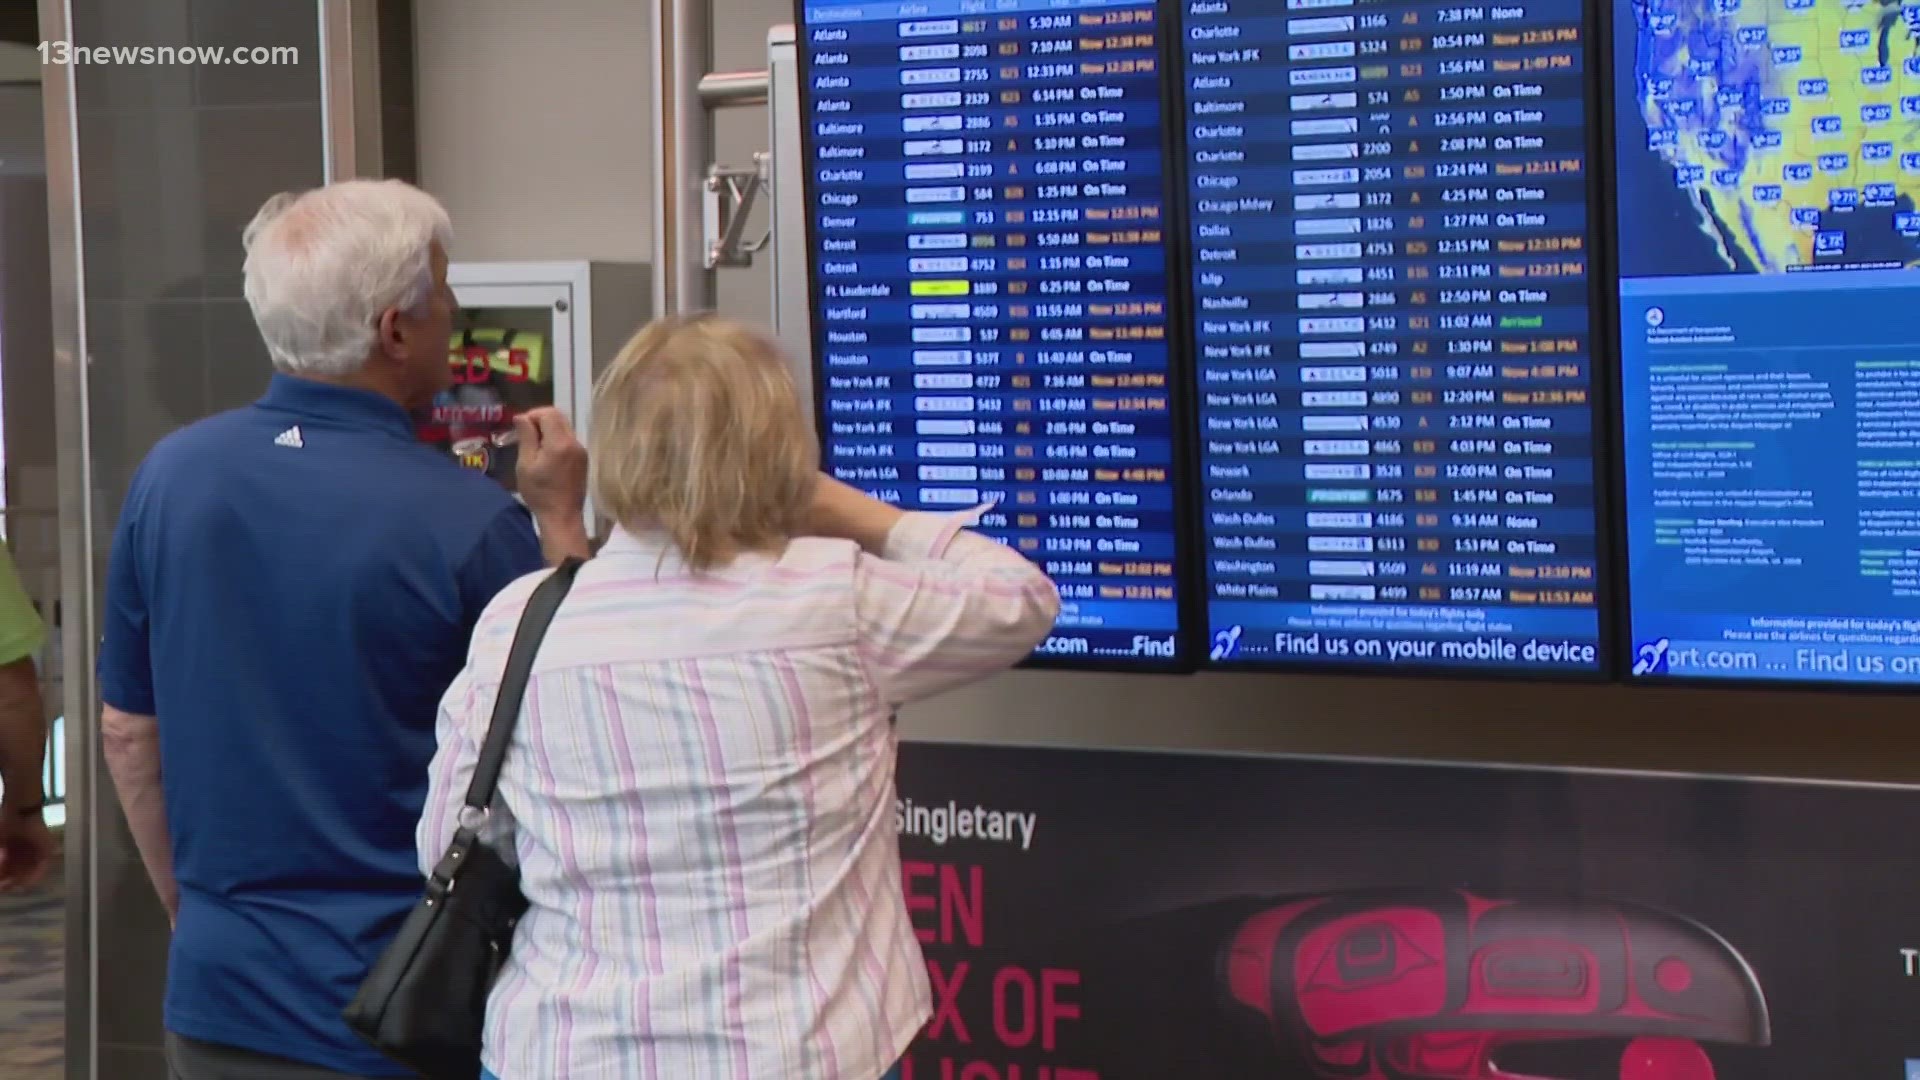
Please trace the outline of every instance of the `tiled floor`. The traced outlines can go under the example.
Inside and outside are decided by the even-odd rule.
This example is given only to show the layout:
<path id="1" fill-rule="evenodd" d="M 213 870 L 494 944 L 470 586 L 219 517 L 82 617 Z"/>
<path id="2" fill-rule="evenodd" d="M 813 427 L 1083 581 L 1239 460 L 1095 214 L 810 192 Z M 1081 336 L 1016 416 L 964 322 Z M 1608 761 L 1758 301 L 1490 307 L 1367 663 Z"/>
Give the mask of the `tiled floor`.
<path id="1" fill-rule="evenodd" d="M 59 1080 L 64 1070 L 64 868 L 56 864 L 41 887 L 30 894 L 0 896 L 0 1076 L 8 1080 Z"/>

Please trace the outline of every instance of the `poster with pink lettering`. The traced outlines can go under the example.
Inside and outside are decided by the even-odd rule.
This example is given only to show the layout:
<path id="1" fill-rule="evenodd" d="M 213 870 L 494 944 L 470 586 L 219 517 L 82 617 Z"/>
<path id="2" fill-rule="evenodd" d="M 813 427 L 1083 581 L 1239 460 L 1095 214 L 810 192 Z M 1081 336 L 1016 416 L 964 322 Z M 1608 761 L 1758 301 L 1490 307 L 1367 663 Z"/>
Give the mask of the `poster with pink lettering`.
<path id="1" fill-rule="evenodd" d="M 1829 784 L 1579 771 L 917 744 L 902 747 L 897 810 L 908 908 L 926 955 L 935 1013 L 905 1064 L 905 1080 L 1909 1080 L 1920 1076 L 1920 787 Z"/>

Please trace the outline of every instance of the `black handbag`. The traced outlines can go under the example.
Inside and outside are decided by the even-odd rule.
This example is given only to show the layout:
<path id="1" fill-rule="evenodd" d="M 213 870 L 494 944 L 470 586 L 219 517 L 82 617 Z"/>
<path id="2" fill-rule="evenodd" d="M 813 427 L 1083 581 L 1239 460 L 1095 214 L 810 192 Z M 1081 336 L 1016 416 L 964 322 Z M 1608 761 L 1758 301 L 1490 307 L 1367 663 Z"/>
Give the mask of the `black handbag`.
<path id="1" fill-rule="evenodd" d="M 488 995 L 511 947 L 515 926 L 528 907 L 516 868 L 480 839 L 538 648 L 550 622 L 577 575 L 582 560 L 568 559 L 534 590 L 517 627 L 458 828 L 446 852 L 426 880 L 424 893 L 343 1014 L 348 1027 L 378 1050 L 429 1080 L 477 1080 L 485 1017 Z"/>

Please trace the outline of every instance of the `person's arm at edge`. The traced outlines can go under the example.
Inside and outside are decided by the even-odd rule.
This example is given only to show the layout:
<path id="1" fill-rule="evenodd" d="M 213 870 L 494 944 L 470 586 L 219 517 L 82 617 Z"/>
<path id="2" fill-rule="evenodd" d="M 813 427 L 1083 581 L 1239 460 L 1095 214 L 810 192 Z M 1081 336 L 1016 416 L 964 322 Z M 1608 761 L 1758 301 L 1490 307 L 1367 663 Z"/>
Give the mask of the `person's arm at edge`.
<path id="1" fill-rule="evenodd" d="M 172 922 L 178 917 L 179 889 L 174 875 L 170 837 L 167 826 L 157 720 L 154 716 L 127 712 L 109 705 L 102 708 L 101 729 L 104 756 L 134 843 L 151 881 Z"/>
<path id="2" fill-rule="evenodd" d="M 9 549 L 0 541 L 0 812 L 6 815 L 5 825 L 10 828 L 18 817 L 34 815 L 44 802 L 44 773 L 47 736 L 47 722 L 34 656 L 46 642 L 46 626 L 21 584 Z M 0 875 L 11 877 L 3 866 Z"/>
<path id="3" fill-rule="evenodd" d="M 36 665 L 29 654 L 0 665 L 0 811 L 9 814 L 30 812 L 44 802 L 44 780 L 45 754 L 48 732 Z"/>
<path id="4" fill-rule="evenodd" d="M 36 887 L 43 881 L 58 846 L 46 824 L 44 778 L 47 726 L 37 670 L 30 654 L 0 665 L 0 800 L 0 893 Z"/>
<path id="5" fill-rule="evenodd" d="M 131 834 L 153 885 L 172 922 L 178 915 L 179 889 L 175 876 L 165 805 L 157 712 L 151 664 L 148 610 L 137 559 L 137 508 L 141 504 L 140 479 L 137 474 L 110 549 L 98 674 L 102 702 L 101 727 L 103 755 Z"/>

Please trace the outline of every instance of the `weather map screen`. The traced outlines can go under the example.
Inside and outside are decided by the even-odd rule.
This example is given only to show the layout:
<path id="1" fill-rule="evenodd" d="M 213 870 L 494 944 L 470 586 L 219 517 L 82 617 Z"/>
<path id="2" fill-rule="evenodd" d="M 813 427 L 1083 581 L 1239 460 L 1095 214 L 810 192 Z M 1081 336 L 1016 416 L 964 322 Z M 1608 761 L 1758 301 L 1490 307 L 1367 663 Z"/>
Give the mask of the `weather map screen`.
<path id="1" fill-rule="evenodd" d="M 1920 682 L 1920 318 L 1920 6 L 1845 0 L 1621 0 L 1614 16 L 1622 408 L 1632 675 L 1648 678 L 1900 683 Z"/>
<path id="2" fill-rule="evenodd" d="M 1211 660 L 1216 664 L 1312 665 L 1597 676 L 1604 668 L 1591 340 L 1590 32 L 1580 0 L 1439 4 L 1401 0 L 1189 0 L 1181 5 L 1199 476 Z"/>
<path id="3" fill-rule="evenodd" d="M 799 19 L 818 388 L 827 469 L 882 499 L 916 510 L 956 511 L 990 503 L 981 528 L 1041 564 L 1061 589 L 1064 614 L 1038 657 L 1058 663 L 1155 667 L 1182 664 L 1173 372 L 1169 347 L 1167 202 L 1160 15 L 1154 4 L 1130 0 L 919 0 L 912 2 L 805 4 Z"/>

